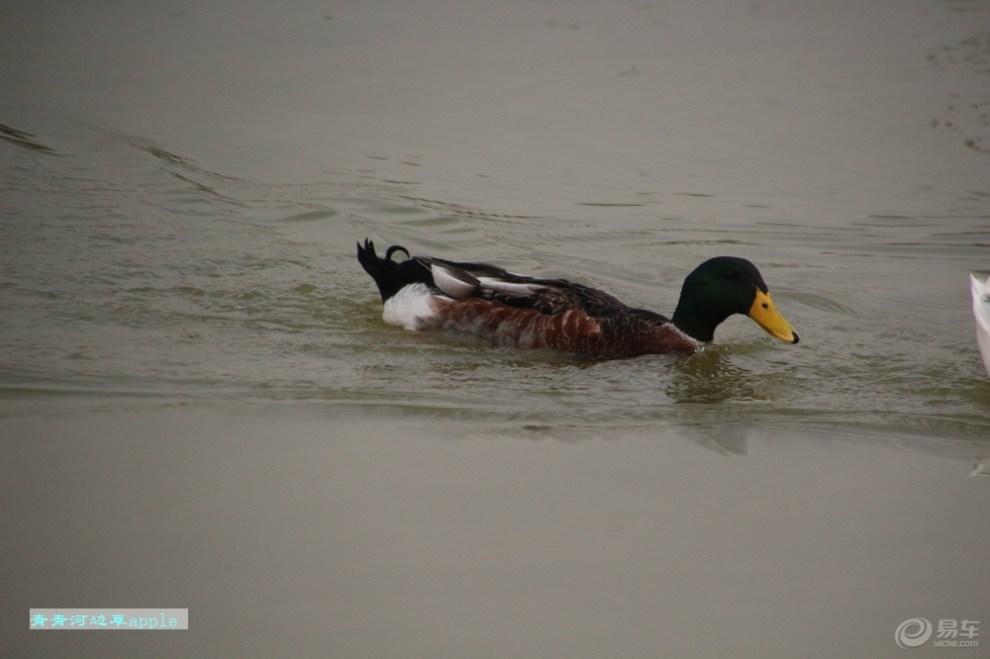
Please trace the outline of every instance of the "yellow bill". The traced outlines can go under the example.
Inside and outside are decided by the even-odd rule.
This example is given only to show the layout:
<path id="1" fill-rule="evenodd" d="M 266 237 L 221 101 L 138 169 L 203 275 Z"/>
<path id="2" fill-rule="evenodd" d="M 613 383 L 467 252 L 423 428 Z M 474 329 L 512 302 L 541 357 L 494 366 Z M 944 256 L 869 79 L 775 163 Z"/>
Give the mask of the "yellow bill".
<path id="1" fill-rule="evenodd" d="M 799 342 L 799 337 L 790 324 L 780 313 L 775 306 L 769 294 L 762 291 L 757 290 L 755 299 L 748 313 L 750 317 L 768 333 L 778 339 L 790 343 L 795 344 Z"/>

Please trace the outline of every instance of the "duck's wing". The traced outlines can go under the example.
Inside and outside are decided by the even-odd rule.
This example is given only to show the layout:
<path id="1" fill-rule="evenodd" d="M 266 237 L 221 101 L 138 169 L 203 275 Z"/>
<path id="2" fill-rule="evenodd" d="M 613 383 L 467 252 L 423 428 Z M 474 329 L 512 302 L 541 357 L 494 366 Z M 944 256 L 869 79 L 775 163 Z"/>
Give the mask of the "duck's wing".
<path id="1" fill-rule="evenodd" d="M 517 274 L 487 263 L 456 262 L 432 257 L 417 256 L 412 258 L 430 271 L 435 287 L 452 298 L 462 300 L 473 298 L 498 301 L 509 306 L 521 309 L 533 309 L 547 315 L 553 315 L 569 311 L 579 311 L 590 317 L 599 318 L 611 317 L 628 310 L 627 306 L 614 297 L 600 290 L 562 279 L 547 279 Z"/>

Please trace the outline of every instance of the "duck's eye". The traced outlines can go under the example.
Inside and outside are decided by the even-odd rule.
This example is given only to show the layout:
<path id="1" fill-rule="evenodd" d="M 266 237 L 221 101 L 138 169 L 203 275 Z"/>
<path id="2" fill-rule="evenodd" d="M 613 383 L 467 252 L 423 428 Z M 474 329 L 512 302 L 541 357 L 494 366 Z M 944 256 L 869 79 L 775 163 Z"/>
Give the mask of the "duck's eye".
<path id="1" fill-rule="evenodd" d="M 732 281 L 740 280 L 740 275 L 738 271 L 732 270 L 727 270 L 724 275 L 725 279 Z"/>

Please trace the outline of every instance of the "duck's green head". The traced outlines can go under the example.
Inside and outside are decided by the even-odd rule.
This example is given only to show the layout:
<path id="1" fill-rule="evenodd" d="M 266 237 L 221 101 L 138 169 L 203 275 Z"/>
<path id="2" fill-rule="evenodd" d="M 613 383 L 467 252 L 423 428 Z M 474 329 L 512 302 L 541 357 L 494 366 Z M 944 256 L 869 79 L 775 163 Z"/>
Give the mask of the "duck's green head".
<path id="1" fill-rule="evenodd" d="M 701 264 L 685 279 L 678 304 L 672 319 L 673 323 L 680 329 L 697 340 L 708 342 L 713 341 L 715 328 L 732 314 L 744 314 L 749 316 L 766 331 L 777 339 L 790 343 L 798 344 L 799 336 L 776 308 L 771 298 L 766 284 L 757 268 L 746 259 L 724 256 L 713 258 Z"/>

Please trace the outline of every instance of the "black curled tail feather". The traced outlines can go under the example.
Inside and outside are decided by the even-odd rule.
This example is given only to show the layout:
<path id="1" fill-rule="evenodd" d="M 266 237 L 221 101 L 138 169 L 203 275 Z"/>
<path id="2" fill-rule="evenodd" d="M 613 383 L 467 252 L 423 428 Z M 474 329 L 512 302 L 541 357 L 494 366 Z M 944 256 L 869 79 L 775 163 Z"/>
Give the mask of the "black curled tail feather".
<path id="1" fill-rule="evenodd" d="M 365 239 L 363 246 L 357 242 L 357 258 L 364 269 L 376 282 L 383 302 L 387 300 L 404 287 L 413 283 L 422 283 L 433 286 L 432 276 L 428 268 L 418 261 L 411 258 L 397 262 L 392 260 L 393 254 L 399 250 L 410 256 L 407 249 L 399 245 L 394 245 L 389 247 L 384 258 L 378 256 L 372 241 Z"/>

